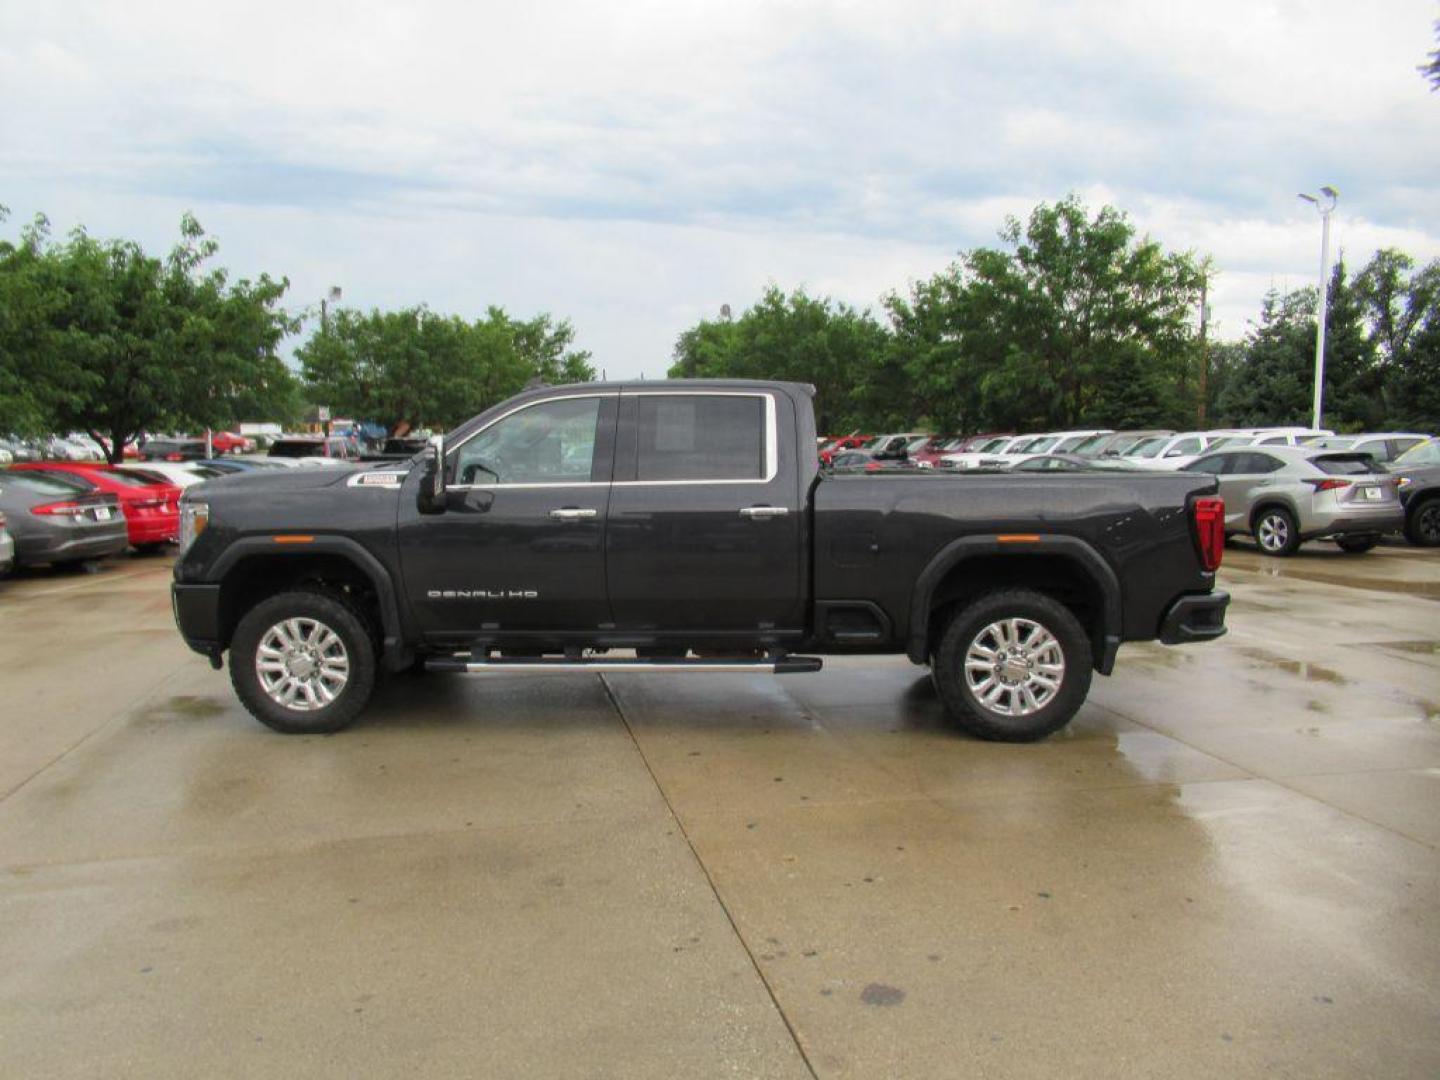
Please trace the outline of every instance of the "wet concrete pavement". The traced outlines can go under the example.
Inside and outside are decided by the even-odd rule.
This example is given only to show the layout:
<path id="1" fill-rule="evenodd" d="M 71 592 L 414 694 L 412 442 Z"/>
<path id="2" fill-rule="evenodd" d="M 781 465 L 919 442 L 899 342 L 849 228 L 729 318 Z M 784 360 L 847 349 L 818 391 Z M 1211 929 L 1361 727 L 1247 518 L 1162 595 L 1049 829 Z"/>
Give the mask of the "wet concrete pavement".
<path id="1" fill-rule="evenodd" d="M 924 671 L 894 658 L 834 660 L 820 676 L 403 678 L 388 682 L 360 726 L 334 738 L 283 738 L 258 727 L 233 700 L 226 677 L 182 648 L 170 624 L 164 560 L 120 561 L 99 575 L 33 575 L 0 586 L 0 1075 L 25 1076 L 330 1075 L 709 1077 L 1079 1076 L 1418 1076 L 1440 1073 L 1440 556 L 1393 546 L 1357 558 L 1316 543 L 1285 562 L 1231 548 L 1223 577 L 1235 596 L 1228 638 L 1206 647 L 1129 646 L 1068 731 L 1034 747 L 981 744 L 948 728 Z"/>

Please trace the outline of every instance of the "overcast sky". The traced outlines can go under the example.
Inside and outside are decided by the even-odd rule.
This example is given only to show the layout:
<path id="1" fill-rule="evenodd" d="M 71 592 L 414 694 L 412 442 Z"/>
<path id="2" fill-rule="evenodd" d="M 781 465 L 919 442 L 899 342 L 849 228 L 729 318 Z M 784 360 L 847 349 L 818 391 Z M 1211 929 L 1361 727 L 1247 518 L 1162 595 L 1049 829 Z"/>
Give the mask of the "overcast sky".
<path id="1" fill-rule="evenodd" d="M 1440 99 L 1415 70 L 1434 46 L 1435 0 L 1161 3 L 958 0 L 852 3 L 516 2 L 175 3 L 0 0 L 0 202 L 13 211 L 5 235 L 42 210 L 60 232 L 82 223 L 95 235 L 134 237 L 156 252 L 171 246 L 182 211 L 194 210 L 236 274 L 287 274 L 297 311 L 337 284 L 352 307 L 416 305 L 473 318 L 495 303 L 522 317 L 546 310 L 570 320 L 609 377 L 664 374 L 677 333 L 727 302 L 739 313 L 770 281 L 878 309 L 882 295 L 943 268 L 962 249 L 994 242 L 1005 216 L 1073 192 L 1118 206 L 1165 246 L 1212 255 L 1218 270 L 1212 301 L 1220 337 L 1242 336 L 1266 288 L 1307 285 L 1318 271 L 1319 221 L 1294 195 L 1330 182 L 1343 192 L 1334 235 L 1352 264 L 1389 245 L 1428 259 L 1440 255 Z"/>

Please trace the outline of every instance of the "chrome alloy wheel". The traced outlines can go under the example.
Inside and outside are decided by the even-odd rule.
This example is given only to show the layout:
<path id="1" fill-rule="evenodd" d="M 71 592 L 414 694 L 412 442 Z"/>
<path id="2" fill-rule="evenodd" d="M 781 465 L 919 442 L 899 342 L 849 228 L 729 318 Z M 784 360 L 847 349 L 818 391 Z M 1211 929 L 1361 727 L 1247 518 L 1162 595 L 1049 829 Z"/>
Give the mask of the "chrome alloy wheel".
<path id="1" fill-rule="evenodd" d="M 990 623 L 977 633 L 966 651 L 965 666 L 966 683 L 974 696 L 985 708 L 1000 715 L 1021 716 L 1032 714 L 1045 707 L 1059 692 L 1065 673 L 1064 651 L 1055 636 L 1041 624 L 1025 618 L 1010 618 Z"/>
<path id="2" fill-rule="evenodd" d="M 1290 532 L 1288 520 L 1282 514 L 1266 514 L 1259 522 L 1256 535 L 1260 546 L 1269 552 L 1281 551 L 1288 545 Z"/>
<path id="3" fill-rule="evenodd" d="M 260 685 L 269 698 L 286 709 L 309 712 L 329 706 L 342 693 L 350 677 L 350 660 L 343 641 L 334 630 L 314 618 L 298 617 L 285 620 L 269 628 L 261 638 L 255 657 L 255 668 Z"/>

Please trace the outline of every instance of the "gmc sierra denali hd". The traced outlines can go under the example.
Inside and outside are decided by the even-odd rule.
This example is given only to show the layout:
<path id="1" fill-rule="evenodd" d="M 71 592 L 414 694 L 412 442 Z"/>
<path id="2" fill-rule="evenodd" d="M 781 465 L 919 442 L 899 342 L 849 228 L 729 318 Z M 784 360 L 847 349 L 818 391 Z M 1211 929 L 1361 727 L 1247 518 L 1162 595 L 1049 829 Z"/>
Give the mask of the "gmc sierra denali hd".
<path id="1" fill-rule="evenodd" d="M 182 501 L 182 536 L 171 595 L 183 639 L 218 668 L 227 649 L 234 690 L 255 718 L 283 733 L 317 733 L 343 729 L 365 708 L 380 668 L 472 673 L 553 671 L 819 671 L 826 653 L 900 653 L 929 668 L 948 712 L 959 725 L 984 738 L 1028 742 L 1062 728 L 1085 700 L 1093 671 L 1110 674 L 1122 641 L 1194 642 L 1221 636 L 1228 596 L 1213 586 L 1223 547 L 1223 508 L 1211 476 L 1153 473 L 822 472 L 817 459 L 811 388 L 791 383 L 700 380 L 542 387 L 494 406 L 408 460 L 361 468 L 250 472 L 191 487 Z"/>

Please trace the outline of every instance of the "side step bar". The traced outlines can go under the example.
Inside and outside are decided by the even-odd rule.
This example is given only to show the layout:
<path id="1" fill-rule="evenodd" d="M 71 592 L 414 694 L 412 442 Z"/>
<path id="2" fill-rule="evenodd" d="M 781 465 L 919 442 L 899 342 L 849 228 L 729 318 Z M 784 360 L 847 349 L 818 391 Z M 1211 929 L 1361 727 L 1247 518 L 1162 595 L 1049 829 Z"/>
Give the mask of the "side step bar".
<path id="1" fill-rule="evenodd" d="M 509 672 L 589 672 L 612 673 L 634 672 L 641 673 L 755 673 L 794 674 L 819 672 L 824 662 L 818 657 L 788 656 L 783 658 L 739 661 L 715 659 L 630 660 L 597 658 L 589 660 L 499 658 L 476 660 L 458 657 L 430 657 L 424 662 L 427 671 L 479 674 Z"/>

